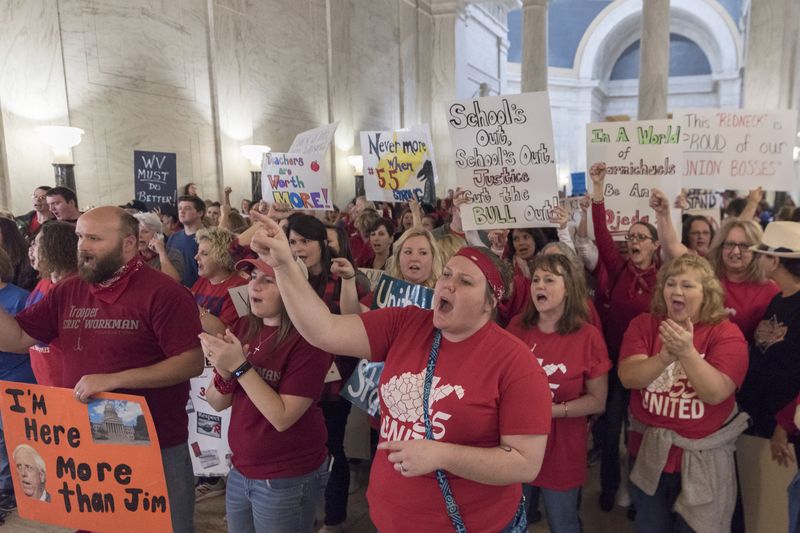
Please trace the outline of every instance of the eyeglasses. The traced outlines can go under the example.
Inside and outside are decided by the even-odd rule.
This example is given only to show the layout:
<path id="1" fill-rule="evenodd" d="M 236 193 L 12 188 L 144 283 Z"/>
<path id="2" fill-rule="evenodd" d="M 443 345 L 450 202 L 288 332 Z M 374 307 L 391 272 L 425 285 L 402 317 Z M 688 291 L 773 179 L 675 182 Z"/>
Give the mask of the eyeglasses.
<path id="1" fill-rule="evenodd" d="M 46 195 L 42 195 L 38 196 L 36 195 L 32 195 L 31 199 L 36 201 L 45 200 L 46 200 Z"/>
<path id="2" fill-rule="evenodd" d="M 749 247 L 750 249 L 751 244 L 747 243 L 739 243 L 731 241 L 725 241 L 722 246 L 725 251 L 732 251 L 738 248 L 742 253 L 749 252 Z"/>
<path id="3" fill-rule="evenodd" d="M 625 240 L 629 242 L 641 242 L 647 240 L 653 240 L 653 238 L 649 236 L 641 234 L 629 234 L 625 236 Z"/>
<path id="4" fill-rule="evenodd" d="M 708 231 L 693 231 L 689 232 L 689 235 L 693 237 L 704 236 L 710 236 L 712 232 Z"/>

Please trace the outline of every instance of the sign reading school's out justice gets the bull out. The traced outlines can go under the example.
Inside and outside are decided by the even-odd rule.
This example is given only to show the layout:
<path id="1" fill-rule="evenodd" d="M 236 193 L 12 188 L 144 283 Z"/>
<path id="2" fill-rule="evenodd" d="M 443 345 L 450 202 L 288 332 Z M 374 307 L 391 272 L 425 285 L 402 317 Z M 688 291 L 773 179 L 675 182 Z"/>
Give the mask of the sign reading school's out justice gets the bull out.
<path id="1" fill-rule="evenodd" d="M 607 166 L 603 193 L 605 202 L 606 218 L 605 222 L 614 239 L 622 240 L 632 225 L 638 222 L 648 222 L 655 225 L 655 214 L 649 206 L 651 188 L 657 188 L 663 191 L 671 203 L 681 191 L 682 148 L 680 144 L 680 127 L 667 120 L 592 123 L 587 125 L 587 166 L 597 162 L 605 162 Z M 680 227 L 680 210 L 672 210 L 673 226 Z M 593 224 L 601 223 L 594 219 Z"/>
<path id="2" fill-rule="evenodd" d="M 76 400 L 71 389 L 58 388 L 12 382 L 0 381 L 0 409 L 19 513 L 23 518 L 70 528 L 107 532 L 172 531 L 168 498 L 159 445 L 151 415 L 144 399 L 137 396 L 107 393 L 99 394 L 87 405 Z"/>
<path id="3" fill-rule="evenodd" d="M 558 203 L 558 188 L 549 100 L 546 92 L 470 99 L 453 103 L 446 110 L 458 186 L 466 191 L 467 203 L 461 207 L 462 222 L 465 229 L 519 228 L 524 227 L 553 227 L 549 221 L 552 210 Z"/>

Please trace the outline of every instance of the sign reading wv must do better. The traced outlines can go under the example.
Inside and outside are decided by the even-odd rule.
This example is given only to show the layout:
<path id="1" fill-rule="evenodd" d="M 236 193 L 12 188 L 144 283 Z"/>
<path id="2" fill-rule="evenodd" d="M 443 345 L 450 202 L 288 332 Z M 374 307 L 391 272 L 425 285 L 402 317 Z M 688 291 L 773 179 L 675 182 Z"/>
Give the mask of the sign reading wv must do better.
<path id="1" fill-rule="evenodd" d="M 160 449 L 151 414 L 144 399 L 137 396 L 107 393 L 98 394 L 87 405 L 75 399 L 70 389 L 0 381 L 0 409 L 18 509 L 23 518 L 66 527 L 97 531 L 134 532 L 147 531 L 172 532 L 170 511 Z"/>
<path id="2" fill-rule="evenodd" d="M 465 229 L 518 228 L 523 227 L 553 227 L 549 221 L 552 209 L 558 205 L 558 189 L 551 118 L 548 96 L 545 92 L 472 99 L 453 103 L 448 109 L 448 121 L 458 186 L 466 191 L 467 203 L 461 208 L 462 222 Z"/>

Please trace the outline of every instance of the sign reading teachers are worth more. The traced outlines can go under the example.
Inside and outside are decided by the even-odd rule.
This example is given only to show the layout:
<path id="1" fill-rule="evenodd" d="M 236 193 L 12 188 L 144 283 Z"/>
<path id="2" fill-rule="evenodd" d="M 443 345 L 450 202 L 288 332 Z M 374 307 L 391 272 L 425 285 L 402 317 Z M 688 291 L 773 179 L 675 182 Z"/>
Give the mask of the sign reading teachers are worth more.
<path id="1" fill-rule="evenodd" d="M 268 153 L 263 155 L 261 184 L 263 199 L 270 203 L 278 203 L 291 204 L 294 209 L 329 210 L 333 208 L 332 190 L 330 176 L 323 170 L 318 157 L 294 153 Z"/>
<path id="2" fill-rule="evenodd" d="M 539 92 L 464 100 L 451 104 L 447 111 L 453 157 L 455 161 L 457 185 L 466 191 L 467 203 L 461 207 L 462 223 L 465 229 L 516 228 L 523 227 L 553 227 L 549 221 L 552 209 L 558 204 L 558 189 L 551 118 L 547 92 Z"/>
<path id="3" fill-rule="evenodd" d="M 145 531 L 172 532 L 169 503 L 159 444 L 151 414 L 144 399 L 138 396 L 104 393 L 95 395 L 88 404 L 77 401 L 71 389 L 1 381 L 0 386 L 0 402 L 6 447 L 12 463 L 11 472 L 19 513 L 23 518 L 70 528 L 95 531 L 136 532 Z"/>
<path id="4" fill-rule="evenodd" d="M 649 206 L 651 188 L 661 189 L 672 202 L 680 192 L 681 182 L 682 148 L 680 144 L 681 128 L 671 121 L 662 120 L 593 123 L 586 126 L 587 142 L 587 166 L 597 162 L 605 162 L 607 166 L 603 195 L 605 202 L 606 218 L 604 222 L 615 239 L 622 241 L 631 225 L 637 222 L 655 223 L 655 214 Z M 680 212 L 672 209 L 673 224 L 680 228 Z M 593 224 L 604 223 L 594 219 Z"/>

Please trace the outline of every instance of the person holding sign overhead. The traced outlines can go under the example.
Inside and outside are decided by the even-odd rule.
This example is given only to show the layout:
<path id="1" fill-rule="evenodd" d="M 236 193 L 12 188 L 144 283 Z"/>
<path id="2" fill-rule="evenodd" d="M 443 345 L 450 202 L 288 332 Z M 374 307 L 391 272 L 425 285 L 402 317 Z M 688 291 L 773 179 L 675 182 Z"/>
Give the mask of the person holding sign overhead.
<path id="1" fill-rule="evenodd" d="M 386 363 L 380 381 L 382 422 L 378 452 L 373 463 L 368 493 L 372 521 L 382 533 L 427 531 L 514 532 L 525 532 L 525 514 L 521 504 L 521 483 L 535 478 L 540 469 L 550 425 L 550 410 L 536 407 L 551 405 L 546 376 L 525 345 L 492 322 L 497 304 L 511 287 L 509 270 L 487 249 L 464 248 L 448 262 L 435 288 L 433 311 L 414 307 L 388 308 L 357 315 L 334 315 L 309 287 L 294 260 L 286 237 L 275 222 L 258 214 L 257 221 L 264 226 L 254 235 L 251 246 L 272 267 L 286 309 L 297 330 L 312 344 L 332 353 L 342 353 Z"/>
<path id="2" fill-rule="evenodd" d="M 586 450 L 589 415 L 600 413 L 605 409 L 607 386 L 607 374 L 611 367 L 604 340 L 599 330 L 588 322 L 589 316 L 586 287 L 581 265 L 561 254 L 540 254 L 531 263 L 532 279 L 529 290 L 531 297 L 526 310 L 514 317 L 507 330 L 521 339 L 530 349 L 531 353 L 540 363 L 548 376 L 552 397 L 552 427 L 546 450 L 542 468 L 532 485 L 540 489 L 544 499 L 550 530 L 554 533 L 579 533 L 582 529 L 578 511 L 582 486 L 586 478 Z"/>
<path id="3" fill-rule="evenodd" d="M 323 389 L 324 379 L 332 360 L 330 355 L 312 346 L 296 332 L 283 306 L 272 267 L 259 260 L 245 259 L 236 264 L 236 268 L 252 270 L 248 287 L 250 315 L 240 319 L 223 335 L 215 336 L 205 333 L 200 335 L 205 355 L 214 366 L 214 377 L 205 394 L 209 403 L 217 412 L 232 407 L 229 435 L 233 467 L 227 479 L 226 512 L 228 527 L 231 532 L 312 533 L 316 505 L 321 500 L 327 482 L 329 470 L 325 423 L 322 411 L 317 404 Z"/>
<path id="4" fill-rule="evenodd" d="M 660 263 L 658 232 L 653 225 L 641 221 L 631 225 L 626 238 L 628 245 L 628 257 L 624 258 L 615 245 L 608 229 L 604 197 L 604 187 L 606 163 L 600 162 L 592 164 L 589 174 L 593 184 L 592 201 L 592 218 L 594 222 L 595 238 L 600 260 L 607 274 L 608 307 L 610 311 L 605 314 L 605 338 L 611 360 L 617 361 L 624 332 L 631 320 L 641 313 L 648 310 L 655 289 L 657 272 Z M 601 492 L 599 506 L 605 511 L 609 511 L 614 507 L 616 493 L 621 483 L 619 441 L 628 402 L 628 394 L 620 383 L 616 373 L 613 369 L 609 374 L 608 396 L 605 415 L 602 419 Z"/>

